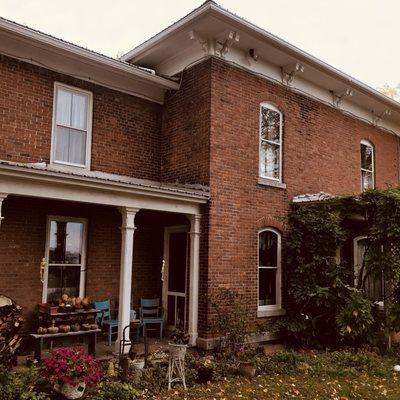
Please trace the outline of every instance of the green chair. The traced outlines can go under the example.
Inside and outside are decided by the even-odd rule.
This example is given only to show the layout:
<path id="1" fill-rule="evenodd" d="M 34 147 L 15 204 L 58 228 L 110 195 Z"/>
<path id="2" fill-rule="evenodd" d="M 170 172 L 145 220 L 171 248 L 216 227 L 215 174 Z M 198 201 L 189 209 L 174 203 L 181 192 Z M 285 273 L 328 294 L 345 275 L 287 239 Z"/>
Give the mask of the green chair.
<path id="1" fill-rule="evenodd" d="M 148 330 L 147 325 L 153 324 L 160 325 L 160 339 L 162 338 L 164 319 L 162 307 L 160 307 L 160 299 L 140 299 L 140 308 L 139 312 L 140 316 L 140 320 L 143 327 L 144 333 Z"/>

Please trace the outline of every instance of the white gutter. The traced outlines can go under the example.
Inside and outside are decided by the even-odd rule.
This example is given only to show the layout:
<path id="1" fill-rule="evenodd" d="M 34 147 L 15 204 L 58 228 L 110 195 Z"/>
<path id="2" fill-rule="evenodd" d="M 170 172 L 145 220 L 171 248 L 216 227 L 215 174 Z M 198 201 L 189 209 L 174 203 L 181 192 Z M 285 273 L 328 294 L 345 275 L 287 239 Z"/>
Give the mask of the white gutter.
<path id="1" fill-rule="evenodd" d="M 44 46 L 50 47 L 57 51 L 66 52 L 78 57 L 87 62 L 89 62 L 121 72 L 128 73 L 137 79 L 142 80 L 164 89 L 172 89 L 176 90 L 180 87 L 177 83 L 170 80 L 145 71 L 140 68 L 112 58 L 81 47 L 24 26 L 0 17 L 0 29 L 13 35 L 17 35 L 26 39 L 35 41 Z"/>

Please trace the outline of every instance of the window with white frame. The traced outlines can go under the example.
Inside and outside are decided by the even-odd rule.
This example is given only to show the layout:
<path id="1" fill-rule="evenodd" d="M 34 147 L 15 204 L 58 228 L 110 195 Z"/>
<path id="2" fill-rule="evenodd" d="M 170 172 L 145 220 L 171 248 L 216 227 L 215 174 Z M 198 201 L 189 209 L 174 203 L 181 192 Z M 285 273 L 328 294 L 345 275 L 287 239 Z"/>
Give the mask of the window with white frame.
<path id="1" fill-rule="evenodd" d="M 353 256 L 354 262 L 354 273 L 355 277 L 354 282 L 355 287 L 359 287 L 364 290 L 367 297 L 376 303 L 383 306 L 384 292 L 384 284 L 383 273 L 376 276 L 367 273 L 367 267 L 365 263 L 365 258 L 368 245 L 368 240 L 367 236 L 359 236 L 354 239 L 354 252 Z"/>
<path id="2" fill-rule="evenodd" d="M 361 186 L 362 192 L 369 189 L 373 189 L 375 187 L 374 182 L 374 149 L 373 145 L 369 141 L 362 140 L 360 144 L 361 166 Z"/>
<path id="3" fill-rule="evenodd" d="M 260 106 L 260 144 L 259 167 L 259 174 L 261 178 L 265 178 L 281 182 L 282 180 L 282 133 L 283 117 L 281 112 L 274 106 L 268 103 L 262 103 Z"/>
<path id="4" fill-rule="evenodd" d="M 64 293 L 70 296 L 79 297 L 84 297 L 85 279 L 86 247 L 86 220 L 63 217 L 48 217 L 46 249 L 47 268 L 45 272 L 45 277 L 43 285 L 43 302 L 58 301 Z"/>
<path id="5" fill-rule="evenodd" d="M 258 246 L 259 250 L 258 259 L 258 310 L 277 310 L 281 308 L 281 236 L 279 232 L 271 228 L 267 228 L 259 232 L 258 241 Z"/>
<path id="6" fill-rule="evenodd" d="M 53 127 L 52 148 L 52 162 L 64 165 L 89 168 L 90 158 L 91 128 L 92 108 L 92 94 L 86 91 L 68 86 L 55 82 L 54 99 Z"/>

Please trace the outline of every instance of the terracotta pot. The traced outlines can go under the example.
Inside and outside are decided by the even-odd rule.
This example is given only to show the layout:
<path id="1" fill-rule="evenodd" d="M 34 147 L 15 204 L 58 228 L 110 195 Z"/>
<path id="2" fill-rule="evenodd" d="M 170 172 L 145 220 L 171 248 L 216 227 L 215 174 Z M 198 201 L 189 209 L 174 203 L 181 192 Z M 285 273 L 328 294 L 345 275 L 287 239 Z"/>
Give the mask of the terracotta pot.
<path id="1" fill-rule="evenodd" d="M 256 369 L 253 363 L 251 362 L 241 362 L 239 368 L 239 372 L 241 376 L 252 378 L 254 377 L 256 373 Z"/>
<path id="2" fill-rule="evenodd" d="M 86 385 L 83 381 L 75 386 L 68 384 L 61 384 L 63 385 L 55 384 L 54 387 L 55 391 L 61 394 L 68 399 L 72 400 L 81 398 L 83 395 L 85 391 Z"/>

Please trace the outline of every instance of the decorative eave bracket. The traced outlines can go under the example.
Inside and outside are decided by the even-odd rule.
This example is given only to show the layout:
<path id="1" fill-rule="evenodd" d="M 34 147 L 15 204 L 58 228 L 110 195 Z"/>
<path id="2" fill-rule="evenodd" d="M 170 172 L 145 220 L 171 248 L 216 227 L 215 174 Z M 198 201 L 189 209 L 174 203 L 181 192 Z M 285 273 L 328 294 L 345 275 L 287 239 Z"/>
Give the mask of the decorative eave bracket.
<path id="1" fill-rule="evenodd" d="M 378 115 L 373 109 L 372 114 L 372 124 L 375 126 L 379 124 L 383 119 L 384 117 L 392 115 L 391 114 L 391 110 L 389 109 L 385 109 L 385 110 L 381 112 Z"/>
<path id="2" fill-rule="evenodd" d="M 293 82 L 295 76 L 299 73 L 303 73 L 304 71 L 304 65 L 298 62 L 294 62 L 281 67 L 282 77 L 282 83 L 289 85 Z"/>
<path id="3" fill-rule="evenodd" d="M 348 88 L 343 91 L 344 92 L 339 93 L 337 92 L 331 91 L 333 104 L 335 107 L 339 108 L 341 104 L 346 97 L 352 97 L 353 95 L 353 90 L 349 88 Z"/>
<path id="4" fill-rule="evenodd" d="M 216 47 L 215 51 L 217 55 L 221 57 L 225 57 L 231 48 L 234 44 L 239 42 L 240 38 L 240 37 L 239 33 L 232 31 L 230 31 L 227 37 L 223 42 L 219 41 L 216 42 Z"/>
<path id="5" fill-rule="evenodd" d="M 2 206 L 3 200 L 9 195 L 5 193 L 0 193 L 0 225 L 1 227 L 1 223 L 4 218 L 2 215 Z"/>
<path id="6" fill-rule="evenodd" d="M 190 40 L 192 40 L 197 41 L 200 45 L 202 49 L 202 51 L 206 54 L 208 54 L 209 50 L 209 44 L 208 40 L 204 38 L 197 34 L 197 32 L 193 30 L 189 31 L 189 36 Z"/>

